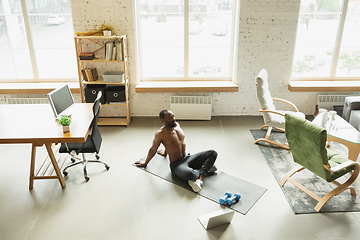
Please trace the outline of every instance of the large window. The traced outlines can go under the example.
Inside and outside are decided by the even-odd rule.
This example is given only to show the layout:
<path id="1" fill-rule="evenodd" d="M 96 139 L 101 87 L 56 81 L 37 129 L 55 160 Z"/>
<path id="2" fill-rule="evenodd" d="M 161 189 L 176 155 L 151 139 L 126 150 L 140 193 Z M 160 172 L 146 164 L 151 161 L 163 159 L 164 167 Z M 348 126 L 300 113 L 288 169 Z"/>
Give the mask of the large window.
<path id="1" fill-rule="evenodd" d="M 236 16 L 236 0 L 136 0 L 139 56 L 141 80 L 231 80 L 233 73 L 235 25 Z"/>
<path id="2" fill-rule="evenodd" d="M 70 0 L 0 0 L 0 81 L 27 81 L 34 82 L 63 80 L 74 79 L 77 77 L 76 58 L 74 47 L 72 20 L 71 13 Z"/>
<path id="3" fill-rule="evenodd" d="M 360 77 L 360 0 L 301 0 L 301 6 L 299 18 L 295 53 L 292 76 L 293 79 L 323 78 L 332 80 L 341 79 L 348 79 Z"/>

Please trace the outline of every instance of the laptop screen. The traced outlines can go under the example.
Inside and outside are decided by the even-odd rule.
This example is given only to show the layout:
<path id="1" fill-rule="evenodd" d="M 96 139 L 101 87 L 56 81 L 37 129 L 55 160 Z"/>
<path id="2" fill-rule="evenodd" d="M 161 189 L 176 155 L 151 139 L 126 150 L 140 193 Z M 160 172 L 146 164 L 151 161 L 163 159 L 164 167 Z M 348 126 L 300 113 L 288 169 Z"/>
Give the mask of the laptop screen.
<path id="1" fill-rule="evenodd" d="M 74 104 L 74 100 L 69 87 L 67 84 L 62 87 L 54 90 L 47 95 L 53 111 L 55 116 L 56 117 L 57 117 L 67 109 Z"/>

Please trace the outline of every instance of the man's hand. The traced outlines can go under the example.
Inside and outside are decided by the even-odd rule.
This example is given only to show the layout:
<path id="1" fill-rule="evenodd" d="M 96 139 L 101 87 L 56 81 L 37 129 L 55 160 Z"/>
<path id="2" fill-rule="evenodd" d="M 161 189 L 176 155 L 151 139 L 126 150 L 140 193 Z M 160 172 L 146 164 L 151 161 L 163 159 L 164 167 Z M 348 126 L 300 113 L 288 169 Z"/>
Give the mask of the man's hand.
<path id="1" fill-rule="evenodd" d="M 138 167 L 145 167 L 148 165 L 139 161 L 136 161 L 134 164 Z"/>
<path id="2" fill-rule="evenodd" d="M 167 154 L 166 150 L 158 150 L 157 153 L 162 156 L 165 157 L 167 156 Z"/>

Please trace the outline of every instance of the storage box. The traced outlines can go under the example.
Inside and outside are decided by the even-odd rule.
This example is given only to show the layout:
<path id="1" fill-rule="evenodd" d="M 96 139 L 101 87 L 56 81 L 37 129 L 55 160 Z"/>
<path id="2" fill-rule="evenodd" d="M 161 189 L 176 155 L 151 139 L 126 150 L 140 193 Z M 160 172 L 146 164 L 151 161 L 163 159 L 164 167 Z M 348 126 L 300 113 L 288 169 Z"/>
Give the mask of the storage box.
<path id="1" fill-rule="evenodd" d="M 107 103 L 106 102 L 106 85 L 104 84 L 86 84 L 84 90 L 85 88 L 85 94 L 86 102 L 89 103 L 93 103 L 96 99 L 97 95 L 99 91 L 102 91 L 102 96 L 100 102 L 103 104 Z"/>
<path id="2" fill-rule="evenodd" d="M 106 91 L 106 97 L 108 102 L 124 102 L 126 100 L 125 93 L 125 86 L 110 86 L 112 87 L 108 87 Z"/>
<path id="3" fill-rule="evenodd" d="M 104 82 L 111 83 L 123 83 L 124 81 L 124 72 L 120 71 L 105 71 L 103 75 Z"/>

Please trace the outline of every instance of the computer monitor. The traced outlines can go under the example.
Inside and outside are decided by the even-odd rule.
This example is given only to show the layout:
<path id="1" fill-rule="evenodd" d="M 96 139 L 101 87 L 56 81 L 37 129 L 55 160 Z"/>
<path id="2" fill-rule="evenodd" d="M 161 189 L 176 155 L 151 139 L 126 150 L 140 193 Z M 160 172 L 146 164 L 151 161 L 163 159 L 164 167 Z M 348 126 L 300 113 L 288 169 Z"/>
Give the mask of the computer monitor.
<path id="1" fill-rule="evenodd" d="M 69 87 L 68 85 L 64 85 L 63 87 L 58 88 L 51 92 L 47 95 L 48 99 L 54 113 L 56 119 L 57 118 L 66 110 L 74 104 L 74 100 Z"/>

